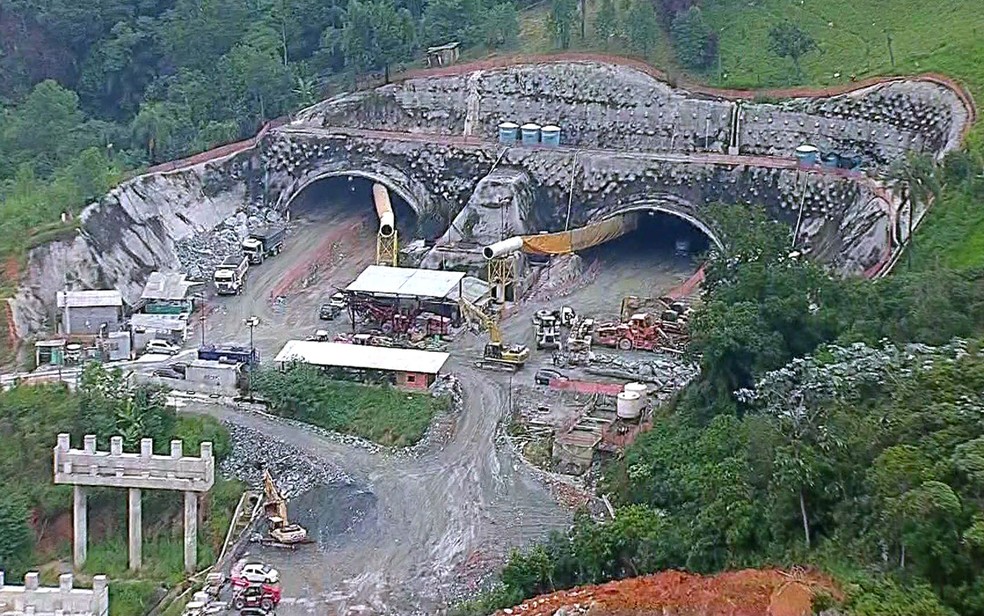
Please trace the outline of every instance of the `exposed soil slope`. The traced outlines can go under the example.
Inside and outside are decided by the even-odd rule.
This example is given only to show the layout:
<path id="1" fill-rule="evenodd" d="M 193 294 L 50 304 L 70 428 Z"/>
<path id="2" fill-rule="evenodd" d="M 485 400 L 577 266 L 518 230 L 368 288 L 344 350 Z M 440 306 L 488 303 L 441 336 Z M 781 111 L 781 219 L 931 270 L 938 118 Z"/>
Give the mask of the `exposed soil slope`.
<path id="1" fill-rule="evenodd" d="M 516 607 L 500 611 L 495 615 L 552 616 L 558 613 L 573 616 L 582 614 L 615 616 L 638 616 L 653 614 L 668 616 L 805 616 L 812 614 L 812 598 L 820 592 L 840 599 L 841 593 L 831 579 L 817 572 L 797 570 L 793 571 L 747 569 L 713 576 L 700 576 L 677 571 L 667 571 L 657 574 L 597 585 L 585 586 L 531 599 Z"/>

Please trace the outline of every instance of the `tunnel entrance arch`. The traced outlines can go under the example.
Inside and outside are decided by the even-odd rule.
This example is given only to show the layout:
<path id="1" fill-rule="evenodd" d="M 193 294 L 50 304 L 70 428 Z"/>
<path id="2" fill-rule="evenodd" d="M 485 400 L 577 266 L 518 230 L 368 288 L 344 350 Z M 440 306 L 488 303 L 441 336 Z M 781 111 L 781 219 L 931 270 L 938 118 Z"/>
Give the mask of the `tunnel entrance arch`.
<path id="1" fill-rule="evenodd" d="M 308 189 L 319 182 L 336 178 L 358 178 L 373 183 L 378 183 L 386 187 L 392 195 L 399 197 L 407 205 L 412 209 L 415 215 L 419 216 L 424 206 L 424 199 L 414 193 L 408 182 L 402 182 L 394 180 L 391 174 L 354 168 L 335 170 L 327 170 L 311 174 L 284 190 L 278 197 L 275 208 L 279 212 L 287 212 L 294 201 Z"/>
<path id="2" fill-rule="evenodd" d="M 645 198 L 632 199 L 606 212 L 601 219 L 605 219 L 620 215 L 635 213 L 642 215 L 646 213 L 657 213 L 673 217 L 688 224 L 693 228 L 701 232 L 713 246 L 719 250 L 723 248 L 723 243 L 711 225 L 692 212 L 694 208 L 690 204 L 678 203 L 676 199 L 664 197 L 643 197 Z"/>

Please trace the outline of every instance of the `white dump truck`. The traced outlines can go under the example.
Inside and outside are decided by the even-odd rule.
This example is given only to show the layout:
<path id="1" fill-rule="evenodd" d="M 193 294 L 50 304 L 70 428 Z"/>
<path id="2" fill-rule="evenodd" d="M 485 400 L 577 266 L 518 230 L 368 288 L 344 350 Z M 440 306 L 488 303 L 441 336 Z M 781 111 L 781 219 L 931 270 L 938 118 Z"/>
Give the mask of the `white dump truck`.
<path id="1" fill-rule="evenodd" d="M 249 259 L 244 255 L 227 257 L 217 268 L 214 274 L 214 281 L 217 293 L 221 295 L 233 295 L 241 293 L 245 285 L 246 277 L 249 266 Z"/>

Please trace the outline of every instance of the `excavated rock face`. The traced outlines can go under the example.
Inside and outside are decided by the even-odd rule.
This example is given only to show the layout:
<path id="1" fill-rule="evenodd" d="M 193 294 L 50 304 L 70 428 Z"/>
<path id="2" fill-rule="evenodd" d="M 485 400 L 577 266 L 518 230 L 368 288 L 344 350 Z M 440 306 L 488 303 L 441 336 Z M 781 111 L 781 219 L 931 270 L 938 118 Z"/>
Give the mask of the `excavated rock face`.
<path id="1" fill-rule="evenodd" d="M 177 271 L 183 266 L 179 254 L 184 246 L 197 235 L 207 235 L 244 204 L 245 186 L 242 181 L 243 161 L 239 158 L 219 163 L 202 165 L 174 173 L 142 176 L 124 183 L 82 213 L 80 233 L 73 239 L 46 244 L 30 251 L 23 285 L 11 302 L 16 328 L 22 336 L 51 326 L 55 293 L 68 287 L 76 289 L 119 288 L 128 304 L 136 302 L 150 272 L 156 270 Z M 195 266 L 193 254 L 184 249 L 186 261 Z M 214 255 L 218 261 L 226 255 Z"/>
<path id="2" fill-rule="evenodd" d="M 939 153 L 957 146 L 970 114 L 958 96 L 946 86 L 927 80 L 890 82 L 834 97 L 818 99 L 801 98 L 771 103 L 749 101 L 741 102 L 691 93 L 671 86 L 631 67 L 588 62 L 515 66 L 448 76 L 411 79 L 367 92 L 343 96 L 310 108 L 298 116 L 301 123 L 325 127 L 347 127 L 445 135 L 469 135 L 495 139 L 499 122 L 554 124 L 560 127 L 562 145 L 629 151 L 725 153 L 731 145 L 744 155 L 792 156 L 796 147 L 807 142 L 825 151 L 859 155 L 868 164 L 883 165 L 911 150 Z"/>

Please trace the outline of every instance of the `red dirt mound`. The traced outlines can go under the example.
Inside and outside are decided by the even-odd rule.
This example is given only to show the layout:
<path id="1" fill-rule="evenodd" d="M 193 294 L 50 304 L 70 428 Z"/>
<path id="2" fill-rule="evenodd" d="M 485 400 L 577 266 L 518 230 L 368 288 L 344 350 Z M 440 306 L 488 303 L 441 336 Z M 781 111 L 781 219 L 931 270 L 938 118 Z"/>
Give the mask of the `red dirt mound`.
<path id="1" fill-rule="evenodd" d="M 838 599 L 842 595 L 831 579 L 817 572 L 801 570 L 790 571 L 749 569 L 710 576 L 695 575 L 678 571 L 666 571 L 658 574 L 597 585 L 580 587 L 531 599 L 513 608 L 496 612 L 497 616 L 553 616 L 562 608 L 561 615 L 616 616 L 638 616 L 653 614 L 668 616 L 808 616 L 812 613 L 811 604 L 814 595 L 822 591 Z"/>

